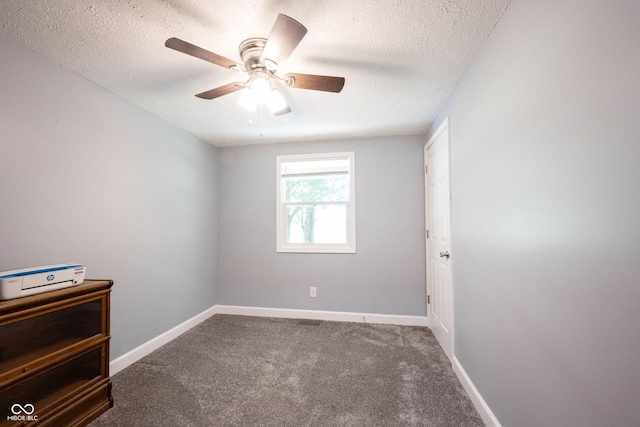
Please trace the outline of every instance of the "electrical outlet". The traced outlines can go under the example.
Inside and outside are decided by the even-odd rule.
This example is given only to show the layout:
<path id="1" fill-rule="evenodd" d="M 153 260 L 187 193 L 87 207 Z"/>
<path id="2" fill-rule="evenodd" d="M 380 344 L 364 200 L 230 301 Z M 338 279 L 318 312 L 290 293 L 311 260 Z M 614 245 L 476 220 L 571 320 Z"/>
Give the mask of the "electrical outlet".
<path id="1" fill-rule="evenodd" d="M 311 297 L 315 298 L 316 296 L 316 287 L 310 287 L 310 297 Z"/>

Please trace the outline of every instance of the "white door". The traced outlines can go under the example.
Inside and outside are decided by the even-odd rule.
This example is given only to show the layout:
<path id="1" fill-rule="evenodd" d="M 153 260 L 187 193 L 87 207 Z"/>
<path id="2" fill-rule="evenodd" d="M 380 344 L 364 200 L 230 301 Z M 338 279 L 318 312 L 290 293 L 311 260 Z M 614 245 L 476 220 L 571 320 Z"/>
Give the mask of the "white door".
<path id="1" fill-rule="evenodd" d="M 453 298 L 451 274 L 450 233 L 450 179 L 449 156 L 449 122 L 448 117 L 425 146 L 425 190 L 426 214 L 427 296 L 427 307 L 430 327 L 447 356 L 452 360 L 453 350 Z"/>

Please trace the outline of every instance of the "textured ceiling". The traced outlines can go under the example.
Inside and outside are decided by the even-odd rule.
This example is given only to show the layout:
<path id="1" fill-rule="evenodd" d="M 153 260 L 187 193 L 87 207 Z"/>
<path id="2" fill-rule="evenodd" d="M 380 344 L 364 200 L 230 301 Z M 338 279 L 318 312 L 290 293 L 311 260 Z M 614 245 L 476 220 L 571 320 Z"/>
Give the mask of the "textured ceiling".
<path id="1" fill-rule="evenodd" d="M 217 146 L 391 135 L 423 134 L 510 0 L 317 0 L 311 1 L 271 0 L 1 0 L 0 5 L 0 32 L 147 110 Z M 240 91 L 211 101 L 195 98 L 196 94 L 233 81 L 244 81 L 236 73 L 164 47 L 165 39 L 177 37 L 240 63 L 237 46 L 248 37 L 267 37 L 279 12 L 288 15 L 308 27 L 308 33 L 286 63 L 280 65 L 280 73 L 293 72 L 346 77 L 345 87 L 339 94 L 288 88 L 282 91 L 293 112 L 276 118 L 267 112 L 251 114 L 237 105 Z"/>

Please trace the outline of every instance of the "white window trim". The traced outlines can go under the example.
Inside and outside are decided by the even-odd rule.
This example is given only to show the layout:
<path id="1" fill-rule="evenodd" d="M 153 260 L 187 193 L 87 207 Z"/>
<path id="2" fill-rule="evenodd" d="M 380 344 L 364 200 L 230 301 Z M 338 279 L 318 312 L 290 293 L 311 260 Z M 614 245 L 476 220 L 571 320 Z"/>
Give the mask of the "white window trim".
<path id="1" fill-rule="evenodd" d="M 305 154 L 297 155 L 282 155 L 276 157 L 276 234 L 276 251 L 287 253 L 356 253 L 356 211 L 355 207 L 356 203 L 355 186 L 355 152 L 340 152 L 336 153 Z M 281 170 L 281 165 L 283 162 L 320 160 L 345 159 L 349 159 L 350 196 L 348 202 L 339 204 L 346 204 L 347 209 L 346 244 L 298 243 L 286 243 L 285 204 L 282 199 L 282 188 L 283 184 Z"/>

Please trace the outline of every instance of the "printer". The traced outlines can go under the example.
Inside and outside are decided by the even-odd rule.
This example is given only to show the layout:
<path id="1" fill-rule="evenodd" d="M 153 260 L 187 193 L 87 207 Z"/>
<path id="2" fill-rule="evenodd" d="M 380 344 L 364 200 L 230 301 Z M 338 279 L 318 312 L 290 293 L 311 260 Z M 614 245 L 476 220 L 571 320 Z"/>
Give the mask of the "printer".
<path id="1" fill-rule="evenodd" d="M 85 266 L 78 264 L 59 264 L 0 272 L 0 300 L 7 300 L 64 288 L 80 284 L 84 281 L 85 273 Z"/>

